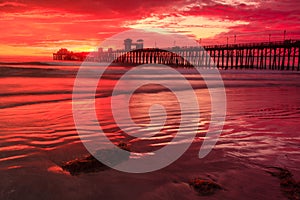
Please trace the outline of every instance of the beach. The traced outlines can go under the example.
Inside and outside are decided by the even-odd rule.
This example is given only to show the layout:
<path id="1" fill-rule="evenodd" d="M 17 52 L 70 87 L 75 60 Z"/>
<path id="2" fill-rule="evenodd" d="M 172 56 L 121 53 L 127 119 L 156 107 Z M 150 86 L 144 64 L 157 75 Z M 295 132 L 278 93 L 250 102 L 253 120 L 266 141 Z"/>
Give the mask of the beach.
<path id="1" fill-rule="evenodd" d="M 72 112 L 72 95 L 74 83 L 81 62 L 33 62 L 27 63 L 10 61 L 1 63 L 0 70 L 0 111 L 0 199 L 159 199 L 285 199 L 278 179 L 267 172 L 269 167 L 276 167 L 289 170 L 296 181 L 300 181 L 300 126 L 299 122 L 300 116 L 300 73 L 295 71 L 249 70 L 219 70 L 225 85 L 227 110 L 224 127 L 216 145 L 206 157 L 199 159 L 198 153 L 210 123 L 211 111 L 211 104 L 208 90 L 205 83 L 193 69 L 178 69 L 189 81 L 198 99 L 200 110 L 190 110 L 190 112 L 200 112 L 200 119 L 188 119 L 198 122 L 199 128 L 192 144 L 181 157 L 170 165 L 157 171 L 139 174 L 120 172 L 113 169 L 73 176 L 60 167 L 66 162 L 89 154 L 78 135 Z M 175 136 L 181 113 L 173 93 L 157 85 L 149 85 L 140 89 L 132 98 L 132 115 L 136 124 L 149 124 L 149 106 L 154 103 L 160 103 L 166 108 L 168 116 L 165 126 L 159 134 L 147 139 L 138 139 L 126 137 L 114 121 L 109 105 L 112 95 L 111 90 L 124 71 L 129 69 L 123 66 L 112 66 L 102 80 L 96 91 L 96 108 L 98 120 L 107 136 L 113 142 L 123 141 L 130 144 L 133 152 L 130 157 L 137 159 L 146 152 L 152 152 L 168 144 L 173 145 L 171 139 Z M 221 190 L 212 195 L 200 197 L 189 184 L 189 180 L 198 177 L 211 180 L 222 186 Z M 151 74 L 151 67 L 146 78 L 155 80 L 162 79 L 173 83 L 177 93 L 185 94 L 189 90 L 176 82 L 176 78 L 170 77 L 167 73 Z M 91 125 L 85 127 L 87 141 L 92 141 L 98 135 L 98 127 Z M 186 135 L 191 134 L 191 128 L 187 122 L 183 127 Z M 121 89 L 118 94 L 120 98 L 129 94 Z M 162 120 L 162 113 L 157 112 L 154 117 L 158 120 Z M 89 66 L 83 66 L 92 70 L 100 66 L 92 64 Z M 215 80 L 214 74 L 208 74 L 209 80 Z M 214 87 L 219 88 L 219 84 L 215 82 Z M 192 115 L 185 113 L 187 118 Z"/>

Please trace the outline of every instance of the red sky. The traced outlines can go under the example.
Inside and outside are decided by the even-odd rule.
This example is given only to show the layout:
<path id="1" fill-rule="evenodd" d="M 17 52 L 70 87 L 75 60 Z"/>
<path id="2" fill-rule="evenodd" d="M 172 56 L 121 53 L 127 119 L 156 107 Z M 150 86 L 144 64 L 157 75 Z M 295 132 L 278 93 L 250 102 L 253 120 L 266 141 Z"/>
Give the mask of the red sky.
<path id="1" fill-rule="evenodd" d="M 145 1 L 133 0 L 63 0 L 58 1 L 38 0 L 0 0 L 0 55 L 24 55 L 35 56 L 48 55 L 62 47 L 75 51 L 85 51 L 93 49 L 103 40 L 119 32 L 133 28 L 165 28 L 191 36 L 197 40 L 201 39 L 202 45 L 226 43 L 228 37 L 229 43 L 233 43 L 236 34 L 236 42 L 268 41 L 271 33 L 271 40 L 282 40 L 284 30 L 286 30 L 286 39 L 300 39 L 300 2 L 296 0 L 264 0 L 260 1 L 254 0 L 205 0 L 201 1 L 187 0 L 149 0 Z"/>

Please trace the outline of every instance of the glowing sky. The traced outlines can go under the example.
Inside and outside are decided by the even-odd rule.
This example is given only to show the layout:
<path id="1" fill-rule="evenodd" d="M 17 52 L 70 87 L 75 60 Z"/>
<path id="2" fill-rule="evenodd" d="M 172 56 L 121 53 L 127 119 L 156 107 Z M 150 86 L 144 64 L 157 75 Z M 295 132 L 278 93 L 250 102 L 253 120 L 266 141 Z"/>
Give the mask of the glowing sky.
<path id="1" fill-rule="evenodd" d="M 11 0 L 0 1 L 0 55 L 49 55 L 61 47 L 65 47 L 75 51 L 85 51 L 93 49 L 103 40 L 119 32 L 132 28 L 165 28 L 191 36 L 197 40 L 201 39 L 201 44 L 217 44 L 226 43 L 227 36 L 230 44 L 234 42 L 234 35 L 236 35 L 236 42 L 268 41 L 271 33 L 271 40 L 283 40 L 283 30 L 286 30 L 286 39 L 300 39 L 300 2 L 295 0 L 244 0 L 240 1 L 232 0 L 205 0 L 201 1 L 187 0 L 149 0 L 145 1 L 131 0 L 75 0 L 46 1 L 38 0 L 21 0 L 17 1 Z"/>

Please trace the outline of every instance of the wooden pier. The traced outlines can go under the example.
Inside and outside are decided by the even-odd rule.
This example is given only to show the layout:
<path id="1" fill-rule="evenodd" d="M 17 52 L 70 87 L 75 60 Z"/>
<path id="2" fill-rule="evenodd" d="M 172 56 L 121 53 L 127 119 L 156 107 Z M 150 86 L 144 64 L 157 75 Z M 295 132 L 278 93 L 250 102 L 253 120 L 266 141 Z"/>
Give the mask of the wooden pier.
<path id="1" fill-rule="evenodd" d="M 134 50 L 127 52 L 123 50 L 119 50 L 104 52 L 91 52 L 84 60 L 100 62 L 110 62 L 124 64 L 140 65 L 141 64 L 162 64 L 183 67 L 197 67 L 227 69 L 253 69 L 286 70 L 300 70 L 300 40 L 286 40 L 284 41 L 273 42 L 255 43 L 232 44 L 222 45 L 216 45 L 200 47 L 174 47 L 162 50 L 157 48 L 147 48 Z"/>

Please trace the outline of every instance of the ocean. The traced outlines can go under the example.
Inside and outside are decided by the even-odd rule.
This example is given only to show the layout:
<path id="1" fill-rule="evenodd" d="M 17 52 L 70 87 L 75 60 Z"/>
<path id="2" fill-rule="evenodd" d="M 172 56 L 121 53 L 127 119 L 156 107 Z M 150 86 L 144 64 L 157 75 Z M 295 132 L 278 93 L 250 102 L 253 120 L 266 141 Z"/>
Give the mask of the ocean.
<path id="1" fill-rule="evenodd" d="M 166 120 L 164 126 L 158 134 L 140 138 L 135 136 L 137 130 L 125 125 L 125 129 L 132 135 L 127 135 L 116 123 L 110 107 L 114 87 L 123 74 L 130 69 L 126 66 L 112 66 L 101 79 L 96 91 L 95 109 L 97 117 L 102 129 L 112 143 L 124 142 L 129 143 L 133 151 L 131 157 L 137 160 L 145 154 L 153 152 L 167 145 L 175 145 L 186 142 L 184 137 L 176 143 L 172 143 L 180 123 L 181 115 L 186 115 L 187 119 L 182 126 L 183 134 L 190 135 L 193 129 L 188 121 L 198 123 L 198 129 L 192 144 L 180 158 L 164 168 L 149 173 L 128 173 L 110 169 L 93 173 L 84 173 L 77 176 L 72 176 L 61 168 L 62 164 L 68 161 L 83 157 L 89 154 L 78 134 L 72 110 L 72 96 L 75 79 L 81 62 L 64 62 L 42 61 L 19 62 L 10 61 L 0 62 L 0 199 L 282 199 L 286 198 L 278 178 L 268 173 L 268 169 L 275 167 L 288 170 L 296 181 L 300 181 L 300 73 L 289 71 L 243 70 L 220 70 L 226 93 L 226 117 L 223 129 L 215 146 L 207 156 L 200 159 L 198 154 L 211 120 L 211 101 L 208 88 L 202 78 L 193 69 L 177 69 L 190 83 L 199 103 L 199 110 L 187 108 L 189 112 L 182 113 L 174 92 L 188 98 L 189 87 L 182 87 L 175 77 L 171 76 L 162 69 L 149 66 L 147 74 L 131 76 L 131 81 L 151 79 L 153 83 L 160 80 L 172 83 L 176 91 L 171 91 L 157 84 L 149 84 L 139 88 L 130 99 L 130 113 L 134 122 L 144 128 L 150 122 L 149 109 L 152 104 L 160 104 L 165 108 L 166 113 L 153 110 L 153 120 L 157 122 Z M 198 177 L 213 180 L 224 188 L 212 195 L 200 197 L 189 184 L 189 180 Z M 85 142 L 93 141 L 98 135 L 99 127 L 92 123 L 83 127 L 86 133 Z M 91 72 L 104 66 L 92 63 L 82 66 Z M 126 83 L 115 95 L 120 98 L 127 96 Z M 199 112 L 201 116 L 197 119 L 192 118 L 194 112 Z M 208 74 L 209 80 L 215 80 L 214 74 Z M 160 70 L 160 74 L 154 73 L 150 70 Z M 216 82 L 212 87 L 222 87 Z M 86 88 L 82 88 L 82 92 L 87 95 Z M 121 107 L 119 112 L 125 112 Z"/>

